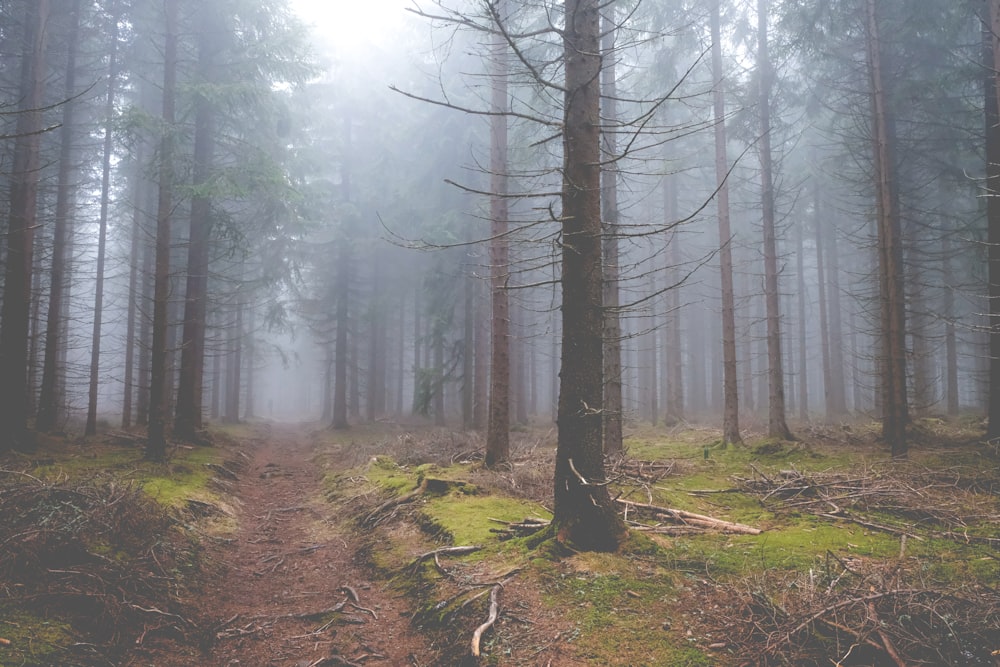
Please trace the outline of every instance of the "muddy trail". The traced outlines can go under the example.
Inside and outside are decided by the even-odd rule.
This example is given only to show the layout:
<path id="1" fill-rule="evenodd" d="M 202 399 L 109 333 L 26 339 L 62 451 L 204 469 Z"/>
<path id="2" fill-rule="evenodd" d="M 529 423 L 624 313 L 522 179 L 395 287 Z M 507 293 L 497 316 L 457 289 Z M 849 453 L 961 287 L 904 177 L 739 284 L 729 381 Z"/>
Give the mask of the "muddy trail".
<path id="1" fill-rule="evenodd" d="M 322 503 L 322 471 L 316 463 L 314 445 L 305 427 L 296 425 L 265 425 L 253 439 L 238 444 L 236 458 L 243 461 L 231 479 L 239 527 L 236 534 L 206 544 L 206 558 L 217 574 L 209 577 L 193 606 L 211 623 L 200 650 L 182 646 L 162 646 L 135 658 L 130 664 L 165 666 L 202 664 L 218 666 L 317 667 L 343 665 L 434 665 L 434 653 L 411 627 L 406 601 L 370 581 L 353 559 L 357 549 L 356 537 L 331 521 L 331 507 Z"/>

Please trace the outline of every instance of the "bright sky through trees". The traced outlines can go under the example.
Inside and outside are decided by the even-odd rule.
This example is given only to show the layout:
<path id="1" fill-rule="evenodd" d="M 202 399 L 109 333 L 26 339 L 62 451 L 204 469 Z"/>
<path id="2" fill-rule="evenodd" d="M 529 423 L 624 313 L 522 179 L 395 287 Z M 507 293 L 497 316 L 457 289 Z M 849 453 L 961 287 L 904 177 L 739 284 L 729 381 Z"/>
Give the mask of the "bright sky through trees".
<path id="1" fill-rule="evenodd" d="M 392 39 L 399 22 L 406 13 L 404 7 L 412 3 L 408 0 L 292 0 L 291 5 L 307 25 L 314 27 L 316 34 L 322 39 L 330 40 L 328 45 L 332 51 L 338 52 L 382 44 Z"/>

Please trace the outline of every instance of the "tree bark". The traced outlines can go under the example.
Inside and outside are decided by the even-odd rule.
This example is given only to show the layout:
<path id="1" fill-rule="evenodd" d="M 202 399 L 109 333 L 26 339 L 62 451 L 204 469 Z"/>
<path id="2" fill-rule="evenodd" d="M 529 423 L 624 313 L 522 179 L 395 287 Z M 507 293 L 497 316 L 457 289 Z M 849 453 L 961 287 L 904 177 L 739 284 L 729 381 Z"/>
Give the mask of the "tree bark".
<path id="1" fill-rule="evenodd" d="M 203 394 L 210 241 L 213 225 L 211 196 L 207 192 L 212 172 L 215 148 L 215 112 L 209 90 L 202 90 L 197 96 L 195 105 L 194 146 L 192 185 L 194 193 L 191 204 L 187 253 L 187 265 L 180 368 L 174 429 L 175 436 L 188 441 L 201 441 L 198 433 L 203 427 Z M 209 89 L 217 80 L 216 58 L 222 33 L 217 15 L 209 2 L 200 7 L 198 42 L 198 69 L 202 85 Z"/>
<path id="2" fill-rule="evenodd" d="M 161 139 L 155 253 L 149 418 L 146 458 L 162 462 L 166 456 L 166 440 L 165 433 L 168 398 L 166 394 L 168 361 L 167 356 L 168 303 L 170 282 L 170 252 L 173 199 L 173 163 L 174 141 L 172 134 L 175 121 L 175 108 L 178 30 L 178 0 L 165 0 L 165 31 L 162 115 L 164 133 Z"/>
<path id="3" fill-rule="evenodd" d="M 960 407 L 959 402 L 959 379 L 953 284 L 954 278 L 954 272 L 952 266 L 952 252 L 950 239 L 947 232 L 942 239 L 943 273 L 944 283 L 942 299 L 942 313 L 945 330 L 945 393 L 946 413 L 950 416 L 958 416 Z"/>
<path id="4" fill-rule="evenodd" d="M 600 48 L 599 0 L 565 0 L 564 56 L 565 76 L 563 139 L 562 234 L 562 340 L 558 432 L 554 485 L 554 526 L 558 540 L 586 550 L 616 550 L 627 533 L 603 482 L 605 475 L 602 444 L 603 366 L 603 326 L 600 185 Z"/>
<path id="5" fill-rule="evenodd" d="M 720 273 L 723 362 L 723 443 L 742 444 L 739 425 L 739 395 L 737 369 L 735 306 L 728 178 L 727 136 L 725 114 L 725 96 L 721 41 L 720 0 L 713 0 L 711 18 L 713 88 L 713 111 L 718 220 Z"/>
<path id="6" fill-rule="evenodd" d="M 492 467 L 506 463 L 510 455 L 509 435 L 510 423 L 510 308 L 507 289 L 509 278 L 509 246 L 507 237 L 509 213 L 507 198 L 508 185 L 507 168 L 508 138 L 508 119 L 504 114 L 509 108 L 508 77 L 508 47 L 504 35 L 494 34 L 491 46 L 491 85 L 490 154 L 490 287 L 492 308 L 491 331 L 489 414 L 486 438 L 485 466 Z M 506 20 L 507 0 L 497 0 L 494 8 L 495 18 L 499 23 Z"/>
<path id="7" fill-rule="evenodd" d="M 872 111 L 874 164 L 876 176 L 878 256 L 880 291 L 880 312 L 882 415 L 883 422 L 882 437 L 889 444 L 893 458 L 905 457 L 907 453 L 906 427 L 908 419 L 906 383 L 905 306 L 899 211 L 894 193 L 895 188 L 888 104 L 882 68 L 883 64 L 875 0 L 866 0 L 867 50 Z"/>
<path id="8" fill-rule="evenodd" d="M 80 0 L 74 0 L 71 11 L 68 34 L 68 47 L 62 123 L 60 134 L 60 150 L 56 202 L 53 231 L 52 258 L 42 374 L 38 410 L 36 417 L 36 431 L 49 432 L 55 428 L 60 419 L 63 406 L 58 390 L 60 374 L 64 374 L 65 370 L 59 362 L 62 349 L 67 343 L 62 336 L 63 326 L 63 310 L 66 287 L 66 265 L 68 240 L 73 222 L 71 182 L 74 171 L 74 133 L 76 129 L 76 113 L 78 102 L 75 98 L 76 92 L 76 64 L 79 44 Z"/>
<path id="9" fill-rule="evenodd" d="M 46 25 L 49 17 L 49 0 L 38 0 L 28 3 L 21 75 L 20 96 L 9 196 L 5 276 L 3 287 L 3 303 L 0 312 L 0 434 L 0 452 L 9 449 L 33 449 L 27 426 L 28 404 L 28 372 L 27 365 L 34 241 L 37 211 L 37 192 L 40 175 L 39 149 L 45 81 L 45 60 L 47 41 Z"/>
<path id="10" fill-rule="evenodd" d="M 986 185 L 988 268 L 989 354 L 988 413 L 987 439 L 992 440 L 1000 438 L 1000 103 L 998 97 L 1000 90 L 1000 0 L 987 0 L 987 9 L 984 17 L 983 38 L 985 85 Z"/>
<path id="11" fill-rule="evenodd" d="M 609 2 L 603 8 L 601 48 L 602 57 L 601 78 L 602 145 L 601 194 L 603 243 L 604 363 L 603 441 L 605 453 L 617 453 L 623 450 L 622 347 L 622 335 L 620 319 L 618 226 L 619 222 L 618 193 L 617 96 L 616 49 L 615 45 L 616 33 L 615 2 Z"/>
<path id="12" fill-rule="evenodd" d="M 758 0 L 758 63 L 760 87 L 758 104 L 760 127 L 761 183 L 763 242 L 765 272 L 765 289 L 766 329 L 768 372 L 768 433 L 770 437 L 788 440 L 793 438 L 786 422 L 786 418 L 779 288 L 772 165 L 770 108 L 771 72 L 768 44 L 768 24 L 769 0 Z"/>

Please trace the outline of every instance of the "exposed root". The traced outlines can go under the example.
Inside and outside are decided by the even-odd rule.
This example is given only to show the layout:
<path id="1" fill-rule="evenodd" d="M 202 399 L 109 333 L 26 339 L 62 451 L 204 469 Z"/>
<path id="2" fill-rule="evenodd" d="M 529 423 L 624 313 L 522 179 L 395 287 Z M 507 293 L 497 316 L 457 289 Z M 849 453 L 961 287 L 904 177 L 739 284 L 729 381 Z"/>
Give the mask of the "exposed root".
<path id="1" fill-rule="evenodd" d="M 493 626 L 497 619 L 499 614 L 499 595 L 502 588 L 501 584 L 495 584 L 490 591 L 490 604 L 488 617 L 485 622 L 475 629 L 471 642 L 471 652 L 473 657 L 480 657 L 480 644 L 483 633 Z"/>

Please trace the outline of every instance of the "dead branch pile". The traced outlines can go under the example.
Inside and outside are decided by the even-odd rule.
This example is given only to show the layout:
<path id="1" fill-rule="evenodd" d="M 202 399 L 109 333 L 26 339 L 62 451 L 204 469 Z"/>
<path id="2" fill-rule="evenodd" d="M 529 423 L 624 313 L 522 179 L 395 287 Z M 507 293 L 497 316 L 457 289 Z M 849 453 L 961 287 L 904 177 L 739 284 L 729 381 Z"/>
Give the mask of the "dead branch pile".
<path id="1" fill-rule="evenodd" d="M 972 492 L 965 489 L 959 476 L 897 464 L 891 469 L 868 468 L 848 473 L 801 472 L 797 470 L 784 470 L 768 475 L 755 468 L 752 477 L 734 477 L 740 490 L 757 496 L 763 505 L 776 512 L 789 511 L 812 514 L 829 519 L 846 520 L 871 529 L 918 539 L 923 536 L 951 539 L 1000 547 L 1000 538 L 969 533 L 970 526 L 994 523 L 1000 518 L 994 503 L 985 503 Z"/>
<path id="2" fill-rule="evenodd" d="M 180 599 L 183 593 L 175 571 L 196 568 L 198 563 L 194 550 L 173 527 L 177 523 L 133 484 L 122 485 L 110 481 L 52 485 L 24 475 L 0 469 L 0 582 L 0 607 L 11 606 L 70 623 L 92 650 L 95 646 L 104 657 L 97 661 L 103 664 L 152 633 L 186 634 L 194 627 L 183 615 Z M 86 664 L 92 657 L 76 661 L 68 664 Z"/>
<path id="3" fill-rule="evenodd" d="M 728 611 L 713 630 L 728 638 L 728 645 L 738 651 L 744 665 L 770 666 L 869 665 L 903 666 L 932 665 L 993 666 L 1000 639 L 1000 591 L 984 586 L 926 588 L 915 573 L 909 575 L 893 563 L 850 565 L 832 557 L 826 573 L 811 572 L 789 581 L 770 576 L 729 589 L 733 599 L 722 604 Z"/>

